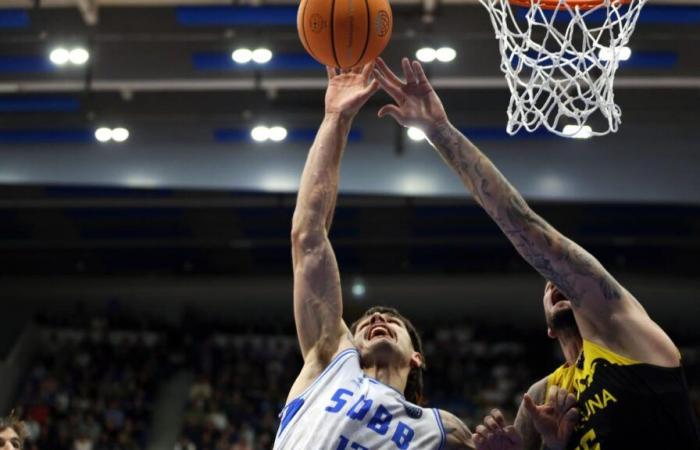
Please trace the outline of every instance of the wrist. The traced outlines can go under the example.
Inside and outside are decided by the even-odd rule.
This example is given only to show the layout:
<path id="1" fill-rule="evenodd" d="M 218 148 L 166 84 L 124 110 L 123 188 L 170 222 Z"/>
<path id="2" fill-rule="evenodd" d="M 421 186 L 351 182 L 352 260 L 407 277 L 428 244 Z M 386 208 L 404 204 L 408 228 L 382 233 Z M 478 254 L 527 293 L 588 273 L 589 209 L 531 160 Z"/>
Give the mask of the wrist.
<path id="1" fill-rule="evenodd" d="M 338 111 L 330 111 L 326 110 L 324 117 L 323 122 L 338 126 L 349 131 L 353 120 L 355 115 L 351 115 Z"/>
<path id="2" fill-rule="evenodd" d="M 434 137 L 441 133 L 446 129 L 453 128 L 448 118 L 444 118 L 432 122 L 427 126 L 424 131 L 427 138 L 432 142 Z"/>

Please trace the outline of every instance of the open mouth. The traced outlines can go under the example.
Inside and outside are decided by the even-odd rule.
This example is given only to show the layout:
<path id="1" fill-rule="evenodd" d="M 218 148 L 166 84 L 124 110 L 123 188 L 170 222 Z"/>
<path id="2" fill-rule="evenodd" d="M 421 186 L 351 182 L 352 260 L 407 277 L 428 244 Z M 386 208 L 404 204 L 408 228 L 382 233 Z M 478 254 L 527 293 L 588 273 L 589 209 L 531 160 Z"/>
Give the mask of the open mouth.
<path id="1" fill-rule="evenodd" d="M 367 339 L 372 340 L 376 338 L 393 338 L 393 336 L 389 329 L 383 325 L 380 324 L 373 326 L 368 330 Z"/>
<path id="2" fill-rule="evenodd" d="M 562 301 L 566 301 L 567 299 L 558 289 L 554 288 L 552 290 L 551 296 L 552 304 L 553 306 Z"/>

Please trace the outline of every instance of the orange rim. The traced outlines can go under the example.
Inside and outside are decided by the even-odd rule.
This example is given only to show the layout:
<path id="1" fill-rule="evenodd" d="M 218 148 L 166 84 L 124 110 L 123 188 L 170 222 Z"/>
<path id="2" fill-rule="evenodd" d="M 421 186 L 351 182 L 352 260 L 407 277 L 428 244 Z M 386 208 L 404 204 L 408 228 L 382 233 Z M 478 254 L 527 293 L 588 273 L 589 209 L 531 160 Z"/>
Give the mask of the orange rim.
<path id="1" fill-rule="evenodd" d="M 590 10 L 604 3 L 604 0 L 565 0 L 561 2 L 557 0 L 541 0 L 539 3 L 542 9 L 549 10 L 563 10 L 567 9 L 563 3 L 574 9 L 577 7 L 582 10 Z M 530 8 L 534 2 L 530 0 L 509 0 L 512 5 Z M 631 3 L 634 0 L 617 0 L 613 3 L 618 3 L 622 5 Z"/>

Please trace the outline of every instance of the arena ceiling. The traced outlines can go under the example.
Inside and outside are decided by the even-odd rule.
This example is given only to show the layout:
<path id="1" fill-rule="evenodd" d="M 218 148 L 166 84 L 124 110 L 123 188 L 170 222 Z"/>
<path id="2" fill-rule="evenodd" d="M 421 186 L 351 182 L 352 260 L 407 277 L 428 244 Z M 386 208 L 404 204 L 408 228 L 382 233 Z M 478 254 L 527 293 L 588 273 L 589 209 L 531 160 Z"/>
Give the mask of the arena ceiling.
<path id="1" fill-rule="evenodd" d="M 325 81 L 323 69 L 303 52 L 295 28 L 295 2 L 229 2 L 134 0 L 4 0 L 0 18 L 0 183 L 13 184 L 225 189 L 293 193 L 305 154 L 320 118 Z M 584 143 L 550 138 L 541 133 L 510 138 L 504 131 L 509 96 L 499 66 L 498 47 L 486 11 L 473 1 L 393 1 L 395 31 L 384 56 L 394 68 L 403 55 L 413 55 L 418 47 L 450 45 L 459 52 L 454 63 L 425 66 L 455 122 L 495 157 L 527 197 L 558 201 L 651 202 L 700 203 L 700 169 L 695 159 L 699 133 L 695 121 L 700 111 L 700 5 L 653 2 L 646 6 L 631 43 L 633 57 L 621 65 L 616 82 L 616 98 L 623 111 L 623 126 L 617 135 Z M 358 132 L 350 145 L 361 149 L 347 156 L 342 189 L 346 192 L 388 195 L 447 196 L 464 195 L 460 184 L 424 148 L 411 142 L 390 120 L 376 121 L 375 112 L 389 97 L 376 95 L 357 120 Z M 91 54 L 87 65 L 79 67 L 54 67 L 48 60 L 49 51 L 58 45 L 87 47 Z M 287 126 L 291 138 L 282 146 L 250 143 L 249 130 L 260 122 Z M 230 59 L 232 49 L 243 47 L 268 46 L 275 54 L 268 66 L 237 65 Z M 103 124 L 123 125 L 131 129 L 131 139 L 121 146 L 102 146 L 93 140 L 94 129 Z M 415 174 L 431 179 L 415 182 Z"/>

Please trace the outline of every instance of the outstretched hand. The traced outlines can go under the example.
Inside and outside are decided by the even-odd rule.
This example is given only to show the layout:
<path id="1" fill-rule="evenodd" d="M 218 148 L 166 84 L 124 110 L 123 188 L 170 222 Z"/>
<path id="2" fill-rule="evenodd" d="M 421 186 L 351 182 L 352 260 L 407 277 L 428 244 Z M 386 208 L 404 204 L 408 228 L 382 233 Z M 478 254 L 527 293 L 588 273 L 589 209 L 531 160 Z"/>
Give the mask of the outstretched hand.
<path id="1" fill-rule="evenodd" d="M 533 424 L 536 430 L 541 434 L 543 443 L 550 449 L 555 450 L 560 449 L 564 449 L 570 437 L 579 418 L 579 410 L 575 408 L 576 400 L 575 396 L 564 389 L 553 386 L 549 389 L 547 402 L 542 405 L 536 405 L 531 397 L 526 393 L 523 400 L 526 409 L 530 415 Z"/>
<path id="2" fill-rule="evenodd" d="M 378 58 L 374 71 L 375 78 L 379 81 L 381 86 L 393 99 L 396 103 L 383 106 L 378 113 L 379 118 L 390 115 L 400 124 L 406 127 L 414 126 L 422 129 L 426 134 L 430 135 L 430 130 L 447 121 L 447 116 L 441 101 L 430 84 L 419 61 L 409 62 L 408 58 L 402 58 L 402 65 L 405 81 L 396 76 L 381 58 Z"/>
<path id="3" fill-rule="evenodd" d="M 523 443 L 520 435 L 513 425 L 506 426 L 505 418 L 498 409 L 493 409 L 489 415 L 485 417 L 484 422 L 476 427 L 473 439 L 476 450 L 522 450 Z"/>
<path id="4" fill-rule="evenodd" d="M 327 114 L 340 114 L 343 118 L 352 119 L 366 102 L 379 88 L 379 84 L 377 80 L 370 80 L 373 71 L 374 63 L 369 63 L 363 67 L 342 70 L 338 74 L 335 68 L 327 66 L 328 84 L 325 99 L 325 110 Z"/>

